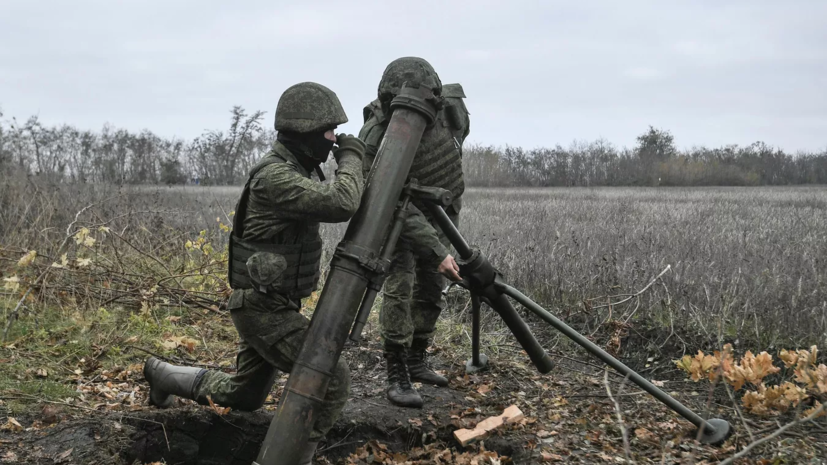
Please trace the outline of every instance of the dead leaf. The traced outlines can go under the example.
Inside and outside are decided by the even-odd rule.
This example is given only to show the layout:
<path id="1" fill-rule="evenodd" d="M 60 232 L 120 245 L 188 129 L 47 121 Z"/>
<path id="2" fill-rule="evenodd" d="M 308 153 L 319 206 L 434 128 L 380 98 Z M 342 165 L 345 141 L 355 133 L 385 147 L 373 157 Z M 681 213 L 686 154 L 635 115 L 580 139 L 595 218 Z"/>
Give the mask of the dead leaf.
<path id="1" fill-rule="evenodd" d="M 230 412 L 231 408 L 232 407 L 220 407 L 216 404 L 212 400 L 210 395 L 207 395 L 207 399 L 209 403 L 210 406 L 214 412 L 220 416 L 222 416 Z"/>
<path id="2" fill-rule="evenodd" d="M 541 459 L 543 462 L 562 461 L 563 461 L 563 457 L 559 455 L 546 452 L 542 452 L 541 455 Z"/>
<path id="3" fill-rule="evenodd" d="M 3 454 L 3 455 L 0 459 L 3 459 L 1 461 L 5 463 L 13 463 L 17 461 L 18 460 L 17 455 L 12 451 L 10 450 Z"/>
<path id="4" fill-rule="evenodd" d="M 48 373 L 46 369 L 44 368 L 38 368 L 35 373 L 36 376 L 39 377 L 44 378 L 48 377 Z"/>
<path id="5" fill-rule="evenodd" d="M 7 421 L 0 429 L 1 430 L 16 432 L 22 431 L 24 428 L 16 419 L 12 417 L 8 417 Z"/>
<path id="6" fill-rule="evenodd" d="M 73 451 L 73 448 L 71 448 L 54 457 L 55 462 L 62 462 L 69 458 Z"/>
<path id="7" fill-rule="evenodd" d="M 636 428 L 635 431 L 635 436 L 639 439 L 646 442 L 655 443 L 659 442 L 656 436 L 649 430 L 645 428 Z"/>
<path id="8" fill-rule="evenodd" d="M 172 336 L 163 341 L 161 345 L 164 349 L 172 350 L 178 347 L 183 347 L 187 352 L 192 353 L 197 345 L 198 345 L 198 341 L 192 338 L 185 336 Z"/>

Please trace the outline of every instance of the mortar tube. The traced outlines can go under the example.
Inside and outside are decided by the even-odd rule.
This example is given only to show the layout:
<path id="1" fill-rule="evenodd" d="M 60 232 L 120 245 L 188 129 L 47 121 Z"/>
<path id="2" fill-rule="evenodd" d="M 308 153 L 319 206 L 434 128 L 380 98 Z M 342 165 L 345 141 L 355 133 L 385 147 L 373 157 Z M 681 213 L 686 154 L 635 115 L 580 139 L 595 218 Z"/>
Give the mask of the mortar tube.
<path id="1" fill-rule="evenodd" d="M 386 270 L 380 282 L 372 281 L 369 285 L 361 304 L 354 324 L 349 337 L 351 341 L 358 342 L 361 340 L 364 327 L 369 317 L 374 302 L 384 282 L 384 278 L 389 270 Z M 398 206 L 395 213 L 394 220 L 391 230 L 387 237 L 382 250 L 381 258 L 386 264 L 390 264 L 391 259 L 405 222 L 409 215 L 408 208 L 410 201 L 410 195 L 403 194 L 402 204 Z"/>
<path id="2" fill-rule="evenodd" d="M 305 448 L 318 416 L 318 412 L 368 283 L 370 273 L 375 272 L 376 260 L 426 125 L 434 121 L 436 110 L 433 92 L 426 87 L 412 88 L 404 87 L 391 104 L 393 113 L 366 185 L 360 208 L 351 220 L 344 237 L 334 253 L 330 271 L 281 399 L 256 460 L 255 465 L 296 465 L 300 459 L 299 453 Z"/>

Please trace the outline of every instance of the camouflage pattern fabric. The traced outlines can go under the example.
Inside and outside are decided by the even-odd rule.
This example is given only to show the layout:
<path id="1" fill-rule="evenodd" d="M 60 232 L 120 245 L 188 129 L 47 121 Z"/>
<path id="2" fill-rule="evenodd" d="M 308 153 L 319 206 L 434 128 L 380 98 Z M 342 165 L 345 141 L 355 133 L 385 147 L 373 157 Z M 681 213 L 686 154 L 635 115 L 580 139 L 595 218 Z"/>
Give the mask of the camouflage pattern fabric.
<path id="1" fill-rule="evenodd" d="M 437 319 L 445 305 L 441 292 L 447 280 L 436 271 L 438 264 L 447 256 L 450 244 L 446 237 L 431 224 L 428 212 L 421 203 L 415 200 L 412 208 L 425 214 L 423 218 L 413 214 L 406 223 L 383 288 L 383 301 L 380 313 L 380 330 L 385 341 L 410 348 L 414 339 L 428 343 L 432 337 Z M 460 84 L 447 84 L 441 88 L 447 104 L 453 107 L 453 122 L 445 110 L 438 111 L 435 123 L 425 129 L 408 178 L 416 178 L 420 185 L 444 188 L 452 192 L 455 201 L 446 211 L 456 226 L 461 208 L 461 197 L 465 189 L 461 159 L 461 146 L 470 131 L 469 113 L 463 101 L 465 94 Z M 379 86 L 379 98 L 365 107 L 363 115 L 365 122 L 358 136 L 367 144 L 363 165 L 366 173 L 370 170 L 390 119 L 387 102 L 387 93 L 393 93 L 405 78 L 405 73 L 411 76 L 436 74 L 426 61 L 414 58 L 405 58 L 394 61 L 387 67 Z"/>
<path id="2" fill-rule="evenodd" d="M 415 254 L 420 264 L 424 267 L 436 270 L 440 264 L 450 253 L 450 243 L 441 237 L 439 233 L 419 209 L 409 203 L 408 212 L 408 217 L 405 222 L 398 243 L 398 250 L 407 249 Z"/>
<path id="3" fill-rule="evenodd" d="M 454 137 L 453 129 L 444 111 L 438 111 L 435 123 L 427 128 L 423 134 L 408 178 L 416 179 L 420 185 L 446 189 L 452 192 L 454 199 L 460 199 L 465 189 L 461 160 L 460 141 Z M 379 100 L 375 100 L 365 108 L 364 113 L 366 121 L 361 130 L 359 136 L 367 145 L 363 163 L 364 170 L 368 171 L 373 163 L 390 119 Z M 425 206 L 414 199 L 414 204 L 428 216 Z"/>
<path id="4" fill-rule="evenodd" d="M 384 284 L 382 306 L 380 312 L 380 329 L 383 340 L 410 348 L 414 340 L 422 341 L 425 347 L 429 345 L 434 333 L 436 323 L 441 312 L 446 305 L 441 292 L 447 283 L 447 279 L 437 272 L 437 264 L 424 260 L 408 240 L 403 240 L 398 244 L 391 262 L 391 267 Z M 448 239 L 440 231 L 436 234 L 446 251 L 450 245 Z M 450 206 L 447 211 L 453 223 L 458 226 L 458 214 Z"/>
<path id="5" fill-rule="evenodd" d="M 456 83 L 443 85 L 443 97 L 445 97 L 446 104 L 445 111 L 452 126 L 454 135 L 457 139 L 461 147 L 470 132 L 470 114 L 464 102 L 465 95 L 464 90 L 460 84 Z M 456 118 L 457 122 L 451 121 L 451 117 Z"/>
<path id="6" fill-rule="evenodd" d="M 402 57 L 391 62 L 384 71 L 378 87 L 378 98 L 387 101 L 391 98 L 399 93 L 403 84 L 407 82 L 408 84 L 417 86 L 424 84 L 431 86 L 436 94 L 440 94 L 442 90 L 442 85 L 438 75 L 430 63 L 423 59 L 418 57 Z"/>
<path id="7" fill-rule="evenodd" d="M 286 163 L 271 164 L 260 170 L 251 183 L 243 239 L 251 241 L 290 244 L 316 240 L 319 235 L 319 222 L 334 223 L 348 221 L 360 204 L 363 187 L 362 165 L 358 156 L 348 154 L 340 160 L 335 182 L 323 184 L 311 178 L 309 173 L 281 143 L 276 142 L 273 149 Z"/>
<path id="8" fill-rule="evenodd" d="M 286 373 L 290 372 L 299 353 L 309 321 L 297 311 L 299 306 L 280 295 L 268 295 L 252 289 L 240 289 L 233 292 L 229 304 L 232 320 L 241 338 L 237 361 L 237 372 L 233 375 L 213 370 L 208 371 L 202 378 L 195 392 L 197 401 L 202 404 L 208 404 L 207 396 L 220 405 L 243 411 L 254 411 L 263 405 L 280 371 Z M 321 408 L 309 440 L 316 441 L 322 439 L 338 419 L 350 393 L 350 375 L 348 364 L 341 358 L 334 370 Z"/>
<path id="9" fill-rule="evenodd" d="M 243 235 L 244 240 L 282 244 L 293 244 L 319 240 L 319 222 L 346 222 L 358 209 L 363 189 L 362 163 L 357 154 L 343 154 L 339 160 L 336 180 L 328 185 L 311 178 L 309 173 L 284 146 L 277 142 L 272 151 L 286 162 L 267 165 L 256 174 L 251 184 Z M 301 347 L 309 321 L 297 311 L 299 304 L 285 296 L 273 292 L 265 293 L 252 289 L 238 289 L 233 291 L 228 305 L 233 322 L 241 338 L 236 374 L 232 375 L 217 371 L 207 371 L 196 389 L 197 401 L 204 404 L 208 395 L 218 404 L 241 410 L 255 410 L 263 404 L 279 372 L 290 372 Z M 349 394 L 350 376 L 346 362 L 342 358 L 335 369 L 310 440 L 320 440 L 338 418 Z"/>
<path id="10" fill-rule="evenodd" d="M 274 127 L 278 131 L 286 131 L 300 133 L 310 133 L 331 128 L 346 123 L 348 119 L 336 94 L 325 86 L 311 82 L 303 82 L 290 87 L 282 94 L 277 105 Z"/>

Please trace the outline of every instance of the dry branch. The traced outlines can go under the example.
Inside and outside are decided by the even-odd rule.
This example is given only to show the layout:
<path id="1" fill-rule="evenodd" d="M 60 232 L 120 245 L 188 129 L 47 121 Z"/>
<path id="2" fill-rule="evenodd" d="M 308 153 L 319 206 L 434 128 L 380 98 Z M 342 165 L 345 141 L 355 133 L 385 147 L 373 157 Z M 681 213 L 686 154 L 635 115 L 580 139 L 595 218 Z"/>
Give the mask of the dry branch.
<path id="1" fill-rule="evenodd" d="M 45 278 L 51 269 L 51 267 L 47 267 L 35 280 L 29 287 L 17 303 L 13 312 L 9 315 L 7 323 L 3 333 L 2 342 L 6 342 L 8 334 L 14 321 L 17 317 L 19 309 L 34 287 L 39 285 Z M 80 216 L 90 208 L 97 204 L 95 202 L 84 207 L 76 213 L 74 220 L 67 226 L 65 236 L 55 256 L 60 256 L 65 250 L 74 234 L 72 230 L 79 220 Z"/>
<path id="2" fill-rule="evenodd" d="M 618 423 L 621 433 L 624 447 L 624 451 L 627 461 L 634 463 L 631 457 L 631 453 L 628 432 L 622 417 L 622 412 L 618 401 L 613 397 L 608 380 L 608 375 L 609 371 L 607 367 L 604 373 L 604 383 L 608 397 L 614 405 L 615 410 Z"/>
<path id="3" fill-rule="evenodd" d="M 721 465 L 728 465 L 733 463 L 737 460 L 744 457 L 749 454 L 752 449 L 771 440 L 780 436 L 793 427 L 801 423 L 812 421 L 824 412 L 827 407 L 827 403 L 825 403 L 808 416 L 802 420 L 798 418 L 792 422 L 783 426 L 770 435 L 753 442 L 746 446 L 743 450 L 722 462 Z"/>
<path id="4" fill-rule="evenodd" d="M 617 302 L 601 305 L 591 307 L 593 310 L 603 308 L 617 306 L 629 301 L 634 298 L 639 296 L 645 292 L 653 285 L 667 272 L 671 269 L 671 265 L 667 265 L 667 267 L 658 275 L 647 284 L 644 288 L 633 294 L 623 294 L 611 296 L 608 296 L 609 299 L 613 298 L 622 297 L 626 297 L 626 298 Z M 587 301 L 602 299 L 607 297 L 599 297 L 592 299 L 587 299 Z"/>

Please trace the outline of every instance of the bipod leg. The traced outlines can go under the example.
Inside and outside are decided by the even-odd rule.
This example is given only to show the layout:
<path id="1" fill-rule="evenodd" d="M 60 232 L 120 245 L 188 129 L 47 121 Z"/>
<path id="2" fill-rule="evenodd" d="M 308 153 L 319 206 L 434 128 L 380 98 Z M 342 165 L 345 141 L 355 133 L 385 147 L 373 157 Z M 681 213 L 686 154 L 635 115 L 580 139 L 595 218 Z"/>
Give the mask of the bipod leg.
<path id="1" fill-rule="evenodd" d="M 436 222 L 452 243 L 463 261 L 460 265 L 460 272 L 472 292 L 478 292 L 502 317 L 540 371 L 545 373 L 536 359 L 539 354 L 536 350 L 537 341 L 530 332 L 524 333 L 521 327 L 528 328 L 516 312 L 506 296 L 509 296 L 540 317 L 562 333 L 621 374 L 627 377 L 649 394 L 692 423 L 699 429 L 701 442 L 709 444 L 720 444 L 731 434 L 731 425 L 723 419 L 704 419 L 596 345 L 527 297 L 515 288 L 502 282 L 496 271 L 478 251 L 471 248 L 450 220 L 444 210 L 437 205 L 425 203 Z"/>
<path id="2" fill-rule="evenodd" d="M 467 243 L 442 207 L 430 198 L 439 198 L 439 191 L 448 192 L 441 189 L 429 188 L 420 188 L 412 194 L 423 201 L 436 223 L 452 244 L 460 257 L 458 261 L 462 277 L 468 276 L 469 290 L 484 300 L 501 317 L 540 373 L 548 373 L 553 369 L 554 363 L 533 335 L 529 327 L 522 319 L 505 295 L 496 291 L 493 286 L 494 279 L 497 273 L 487 260 Z"/>
<path id="3" fill-rule="evenodd" d="M 547 322 L 559 331 L 621 374 L 625 376 L 665 405 L 695 425 L 698 429 L 702 431 L 700 441 L 708 444 L 720 444 L 728 437 L 731 431 L 730 423 L 722 419 L 704 419 L 615 358 L 557 318 L 514 287 L 498 281 L 494 284 L 498 290 L 512 298 Z"/>
<path id="4" fill-rule="evenodd" d="M 473 292 L 471 293 L 472 311 L 472 356 L 470 360 L 466 361 L 466 374 L 473 374 L 488 368 L 488 357 L 484 354 L 480 354 L 480 329 L 481 307 L 481 302 L 479 296 Z"/>

